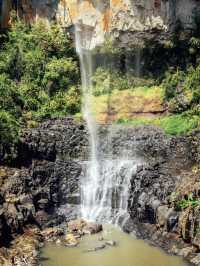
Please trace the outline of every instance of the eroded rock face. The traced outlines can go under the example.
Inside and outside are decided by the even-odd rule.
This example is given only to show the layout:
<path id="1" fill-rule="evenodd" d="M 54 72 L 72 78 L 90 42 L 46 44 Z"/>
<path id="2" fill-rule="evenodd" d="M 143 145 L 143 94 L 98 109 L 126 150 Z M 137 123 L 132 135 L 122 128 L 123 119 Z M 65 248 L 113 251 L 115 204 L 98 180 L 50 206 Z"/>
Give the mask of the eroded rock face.
<path id="1" fill-rule="evenodd" d="M 15 235 L 23 233 L 25 226 L 31 224 L 35 224 L 41 228 L 56 225 L 66 220 L 66 216 L 62 213 L 56 212 L 61 205 L 76 205 L 80 204 L 80 175 L 82 168 L 80 162 L 87 156 L 88 148 L 87 131 L 84 124 L 79 123 L 70 118 L 60 119 L 47 121 L 41 124 L 37 129 L 25 130 L 22 138 L 21 143 L 18 161 L 19 168 L 12 168 L 0 167 L 0 182 L 1 186 L 0 191 L 0 246 L 7 246 Z M 69 220 L 77 214 L 74 213 L 72 207 L 65 207 Z"/>
<path id="2" fill-rule="evenodd" d="M 50 161 L 54 161 L 57 159 L 62 160 L 82 158 L 82 159 L 87 158 L 88 154 L 88 139 L 87 130 L 84 124 L 76 122 L 70 118 L 61 119 L 49 120 L 41 124 L 37 128 L 30 130 L 24 130 L 21 141 L 22 144 L 19 151 L 20 155 L 19 156 L 21 161 L 24 160 L 24 164 L 28 158 L 42 159 Z"/>
<path id="3" fill-rule="evenodd" d="M 57 20 L 63 27 L 69 27 L 76 24 L 81 24 L 88 29 L 88 34 L 87 39 L 89 38 L 88 45 L 92 48 L 104 42 L 105 37 L 108 33 L 123 44 L 123 46 L 131 44 L 136 44 L 142 40 L 156 38 L 161 39 L 167 35 L 171 31 L 172 31 L 177 21 L 180 21 L 184 29 L 191 30 L 194 26 L 193 13 L 199 9 L 198 1 L 192 0 L 151 0 L 147 1 L 141 0 L 86 0 L 79 1 L 75 0 L 57 0 L 59 1 L 47 0 L 38 1 L 34 0 L 19 0 L 21 1 L 8 0 L 1 3 L 1 27 L 6 27 L 9 23 L 9 11 L 12 7 L 18 10 L 18 14 L 28 22 L 31 23 L 41 18 L 47 21 L 47 23 L 53 20 Z"/>
<path id="4" fill-rule="evenodd" d="M 71 117 L 63 119 L 54 119 L 44 122 L 34 129 L 25 130 L 22 137 L 18 161 L 18 168 L 12 168 L 0 167 L 0 246 L 8 246 L 13 238 L 23 233 L 26 227 L 34 224 L 41 228 L 52 227 L 66 221 L 77 219 L 77 211 L 80 201 L 80 182 L 83 177 L 85 164 L 88 159 L 88 134 L 84 123 L 75 122 Z M 169 201 L 171 194 L 176 190 L 181 200 L 188 192 L 194 192 L 194 196 L 199 194 L 199 177 L 196 181 L 192 176 L 190 182 L 181 182 L 177 189 L 176 185 L 182 180 L 183 176 L 181 171 L 186 168 L 191 169 L 189 165 L 198 160 L 197 151 L 199 140 L 199 131 L 188 137 L 168 137 L 159 128 L 152 126 L 126 127 L 114 124 L 111 129 L 104 125 L 99 128 L 100 153 L 118 158 L 123 157 L 123 150 L 128 158 L 140 157 L 142 162 L 132 177 L 129 194 L 129 212 L 132 219 L 128 219 L 124 225 L 124 230 L 141 232 L 141 236 L 151 234 L 150 238 L 157 239 L 158 244 L 166 247 L 165 241 L 160 242 L 162 238 L 158 235 L 158 231 L 164 234 L 175 233 L 187 241 L 193 241 L 194 245 L 199 249 L 199 236 L 193 237 L 194 229 L 194 224 L 199 223 L 199 209 L 188 210 L 180 214 Z M 90 233 L 98 231 L 101 227 L 89 223 L 84 229 L 84 233 Z M 77 226 L 83 227 L 81 222 L 72 226 L 75 230 Z M 143 224 L 151 226 L 143 231 Z M 64 212 L 57 212 L 64 205 Z M 183 250 L 181 254 L 186 254 L 189 250 Z M 136 226 L 139 221 L 139 230 Z M 75 211 L 74 204 L 78 207 Z M 54 231 L 47 232 L 51 235 Z M 191 216 L 194 222 L 191 224 Z"/>
<path id="5" fill-rule="evenodd" d="M 168 170 L 166 170 L 165 165 L 153 164 L 155 165 L 144 166 L 138 168 L 136 173 L 133 177 L 131 182 L 130 197 L 129 202 L 130 212 L 132 217 L 137 217 L 137 220 L 144 223 L 156 223 L 156 213 L 159 208 L 167 198 L 173 192 L 176 181 L 174 177 L 170 175 Z M 164 223 L 163 221 L 163 217 L 168 216 L 167 211 L 161 210 L 160 208 L 160 214 L 159 218 L 160 222 Z"/>

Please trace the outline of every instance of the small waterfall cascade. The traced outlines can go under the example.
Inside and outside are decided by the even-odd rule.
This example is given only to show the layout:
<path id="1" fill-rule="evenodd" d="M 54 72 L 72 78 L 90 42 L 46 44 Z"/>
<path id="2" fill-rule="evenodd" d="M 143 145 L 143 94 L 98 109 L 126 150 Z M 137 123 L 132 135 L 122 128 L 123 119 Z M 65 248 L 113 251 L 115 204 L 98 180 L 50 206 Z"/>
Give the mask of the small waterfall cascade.
<path id="1" fill-rule="evenodd" d="M 90 41 L 92 34 L 92 28 L 84 25 L 81 20 L 75 25 L 76 41 L 76 50 L 79 56 L 81 69 L 82 85 L 83 98 L 82 107 L 83 115 L 88 127 L 90 148 L 90 158 L 86 165 L 82 179 L 81 190 L 81 216 L 85 219 L 97 222 L 116 223 L 123 217 L 127 217 L 127 213 L 129 189 L 130 180 L 135 170 L 138 163 L 133 157 L 128 157 L 126 149 L 118 155 L 116 156 L 112 148 L 113 132 L 113 125 L 107 125 L 107 133 L 103 136 L 99 137 L 99 131 L 92 110 L 92 104 L 93 96 L 92 89 L 93 59 L 92 52 L 90 48 Z M 102 145 L 106 145 L 107 152 L 102 151 Z"/>
<path id="2" fill-rule="evenodd" d="M 92 61 L 92 55 L 91 50 L 87 46 L 87 42 L 83 42 L 87 39 L 87 34 L 90 33 L 90 29 L 84 27 L 80 24 L 76 24 L 76 50 L 79 56 L 81 69 L 82 87 L 83 97 L 82 106 L 82 110 L 84 118 L 87 124 L 88 129 L 90 138 L 89 137 L 90 149 L 90 157 L 89 164 L 87 169 L 86 178 L 83 182 L 82 187 L 82 206 L 81 211 L 83 218 L 90 220 L 93 216 L 90 216 L 90 210 L 93 206 L 93 204 L 96 200 L 96 191 L 97 185 L 99 178 L 99 166 L 97 150 L 98 146 L 98 141 L 97 126 L 94 118 L 92 112 L 92 76 L 93 72 Z"/>

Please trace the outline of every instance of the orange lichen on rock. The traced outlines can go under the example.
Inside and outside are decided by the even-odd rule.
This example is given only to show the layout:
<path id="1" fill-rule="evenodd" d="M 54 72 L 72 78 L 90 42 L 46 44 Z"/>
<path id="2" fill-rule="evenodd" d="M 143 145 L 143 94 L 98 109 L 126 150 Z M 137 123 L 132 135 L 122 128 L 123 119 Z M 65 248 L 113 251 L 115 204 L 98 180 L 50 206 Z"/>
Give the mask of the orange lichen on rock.
<path id="1" fill-rule="evenodd" d="M 103 17 L 103 29 L 106 33 L 107 32 L 109 31 L 110 17 L 111 17 L 110 13 L 110 9 L 107 9 L 104 14 Z"/>
<path id="2" fill-rule="evenodd" d="M 82 10 L 82 12 L 88 12 L 94 9 L 94 8 L 91 1 L 89 0 L 87 1 L 82 2 L 81 6 Z"/>
<path id="3" fill-rule="evenodd" d="M 124 5 L 124 4 L 123 0 L 111 0 L 111 4 L 113 7 L 117 6 Z"/>

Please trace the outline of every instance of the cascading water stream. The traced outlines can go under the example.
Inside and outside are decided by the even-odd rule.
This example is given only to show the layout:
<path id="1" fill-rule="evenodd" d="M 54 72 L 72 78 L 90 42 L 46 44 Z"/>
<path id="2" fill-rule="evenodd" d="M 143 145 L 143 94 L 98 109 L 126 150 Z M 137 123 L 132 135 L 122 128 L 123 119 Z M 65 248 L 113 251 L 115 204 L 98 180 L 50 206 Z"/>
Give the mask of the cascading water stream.
<path id="1" fill-rule="evenodd" d="M 84 43 L 84 39 L 86 35 L 86 31 L 82 30 L 80 25 L 76 25 L 76 50 L 79 56 L 81 69 L 82 89 L 83 94 L 82 109 L 83 115 L 88 127 L 90 144 L 90 159 L 86 175 L 86 180 L 84 180 L 84 186 L 82 183 L 82 200 L 81 211 L 83 218 L 90 220 L 92 219 L 92 212 L 93 204 L 96 199 L 96 189 L 99 178 L 99 167 L 97 151 L 98 143 L 97 126 L 92 113 L 92 79 L 93 68 L 92 67 L 92 57 L 91 50 L 87 48 L 86 44 Z M 82 37 L 84 33 L 84 38 Z"/>
<path id="2" fill-rule="evenodd" d="M 83 98 L 82 109 L 83 115 L 88 127 L 90 147 L 90 157 L 81 186 L 81 214 L 84 219 L 101 222 L 114 222 L 114 223 L 127 213 L 129 185 L 132 175 L 136 168 L 136 160 L 123 155 L 122 152 L 116 159 L 113 153 L 111 146 L 113 130 L 112 131 L 112 126 L 108 126 L 107 136 L 103 136 L 104 140 L 108 146 L 109 152 L 107 153 L 102 152 L 100 142 L 98 138 L 98 128 L 92 110 L 92 102 L 93 98 L 92 91 L 92 79 L 93 71 L 92 52 L 90 48 L 90 41 L 92 34 L 92 28 L 89 27 L 83 24 L 81 19 L 76 25 L 76 50 L 80 59 Z M 126 149 L 123 154 L 127 154 Z"/>

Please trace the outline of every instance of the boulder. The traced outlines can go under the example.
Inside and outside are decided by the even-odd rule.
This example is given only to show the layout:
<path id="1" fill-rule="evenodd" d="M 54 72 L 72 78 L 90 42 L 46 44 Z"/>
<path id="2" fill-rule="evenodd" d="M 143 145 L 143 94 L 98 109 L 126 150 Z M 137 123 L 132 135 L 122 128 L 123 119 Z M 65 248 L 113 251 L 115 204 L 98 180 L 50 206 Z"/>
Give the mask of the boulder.
<path id="1" fill-rule="evenodd" d="M 45 240 L 48 240 L 46 241 L 53 239 L 51 238 L 59 237 L 63 235 L 64 235 L 64 230 L 62 228 L 58 228 L 55 227 L 51 228 L 47 228 L 42 231 L 41 230 L 41 234 Z"/>
<path id="2" fill-rule="evenodd" d="M 197 250 L 198 249 L 193 246 L 189 246 L 187 247 L 186 247 L 180 250 L 178 253 L 179 256 L 184 256 L 182 257 L 186 258 L 190 255 L 196 252 Z"/>
<path id="3" fill-rule="evenodd" d="M 78 241 L 76 237 L 72 234 L 67 234 L 65 237 L 65 246 L 72 247 L 74 247 L 78 245 Z"/>
<path id="4" fill-rule="evenodd" d="M 106 249 L 106 245 L 104 244 L 102 244 L 102 245 L 94 247 L 94 248 L 87 249 L 86 252 L 93 252 L 104 249 L 105 247 Z"/>
<path id="5" fill-rule="evenodd" d="M 197 254 L 196 256 L 191 259 L 191 263 L 194 265 L 195 265 L 199 266 L 200 264 L 200 254 Z"/>
<path id="6" fill-rule="evenodd" d="M 73 220 L 69 222 L 68 222 L 67 226 L 68 232 L 73 233 L 82 233 L 83 229 L 87 224 L 87 222 L 85 220 L 81 219 L 76 219 L 78 220 Z"/>
<path id="7" fill-rule="evenodd" d="M 164 226 L 169 229 L 172 229 L 178 221 L 177 217 L 177 213 L 176 212 L 175 213 L 173 208 L 170 208 L 166 205 L 162 205 L 157 208 L 156 216 L 157 214 L 157 222 L 159 225 L 160 226 Z"/>
<path id="8" fill-rule="evenodd" d="M 112 246 L 113 247 L 117 245 L 117 242 L 113 240 L 108 240 L 104 243 L 108 246 Z"/>
<path id="9" fill-rule="evenodd" d="M 193 240 L 193 244 L 197 247 L 198 247 L 199 251 L 200 249 L 200 233 L 197 233 Z"/>
<path id="10" fill-rule="evenodd" d="M 100 224 L 91 223 L 87 223 L 83 228 L 83 230 L 82 230 L 84 234 L 95 234 L 101 232 L 103 230 L 103 226 Z"/>

